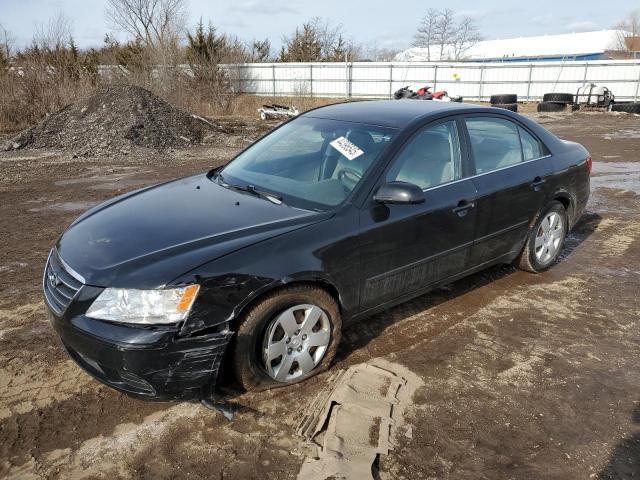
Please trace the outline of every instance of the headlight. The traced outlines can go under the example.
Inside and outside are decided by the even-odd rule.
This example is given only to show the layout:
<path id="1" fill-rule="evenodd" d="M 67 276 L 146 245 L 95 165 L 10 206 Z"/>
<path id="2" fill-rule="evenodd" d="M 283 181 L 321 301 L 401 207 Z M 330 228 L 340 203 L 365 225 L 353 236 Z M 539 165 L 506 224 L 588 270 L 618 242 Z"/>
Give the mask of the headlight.
<path id="1" fill-rule="evenodd" d="M 199 289 L 199 285 L 191 285 L 186 287 L 170 289 L 144 290 L 109 288 L 105 289 L 95 300 L 88 310 L 86 316 L 92 318 L 117 322 L 137 324 L 170 324 L 180 322 L 188 316 Z"/>

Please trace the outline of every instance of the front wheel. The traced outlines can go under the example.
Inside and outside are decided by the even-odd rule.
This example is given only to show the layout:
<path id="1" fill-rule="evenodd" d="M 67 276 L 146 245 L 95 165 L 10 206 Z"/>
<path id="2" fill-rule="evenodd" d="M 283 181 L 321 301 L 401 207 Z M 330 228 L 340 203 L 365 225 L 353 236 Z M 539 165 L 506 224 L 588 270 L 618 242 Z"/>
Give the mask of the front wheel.
<path id="1" fill-rule="evenodd" d="M 549 208 L 540 216 L 531 231 L 518 261 L 519 268 L 534 273 L 538 273 L 549 269 L 557 260 L 562 249 L 567 232 L 567 217 L 565 208 L 560 202 L 553 202 Z"/>
<path id="2" fill-rule="evenodd" d="M 265 297 L 249 310 L 238 328 L 237 337 L 232 348 L 232 360 L 237 380 L 247 390 L 263 390 L 299 382 L 327 369 L 335 355 L 341 334 L 341 317 L 337 303 L 329 293 L 322 289 L 306 285 L 300 285 L 285 288 Z"/>

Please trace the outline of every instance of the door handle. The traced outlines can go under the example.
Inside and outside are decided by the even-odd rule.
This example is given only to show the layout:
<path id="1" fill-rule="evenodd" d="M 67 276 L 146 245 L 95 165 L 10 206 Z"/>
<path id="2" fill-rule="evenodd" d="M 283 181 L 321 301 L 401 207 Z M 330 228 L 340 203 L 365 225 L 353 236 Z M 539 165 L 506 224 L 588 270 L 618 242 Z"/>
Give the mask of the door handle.
<path id="1" fill-rule="evenodd" d="M 546 183 L 546 180 L 545 180 L 540 177 L 536 177 L 532 183 L 531 184 L 532 187 L 536 192 L 540 190 L 543 184 Z"/>
<path id="2" fill-rule="evenodd" d="M 458 206 L 452 209 L 453 213 L 457 214 L 461 218 L 467 215 L 468 211 L 475 207 L 475 203 L 474 202 L 470 202 L 466 200 L 461 200 L 458 204 Z"/>

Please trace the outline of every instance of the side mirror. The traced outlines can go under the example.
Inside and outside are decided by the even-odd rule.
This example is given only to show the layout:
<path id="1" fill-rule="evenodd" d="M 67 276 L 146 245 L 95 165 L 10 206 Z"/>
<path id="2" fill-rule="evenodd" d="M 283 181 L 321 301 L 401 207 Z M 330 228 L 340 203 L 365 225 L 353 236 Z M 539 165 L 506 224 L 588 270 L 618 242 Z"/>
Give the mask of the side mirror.
<path id="1" fill-rule="evenodd" d="M 423 190 L 418 186 L 411 183 L 399 181 L 393 181 L 383 185 L 378 189 L 373 198 L 375 202 L 382 204 L 417 204 L 424 203 L 425 199 Z"/>

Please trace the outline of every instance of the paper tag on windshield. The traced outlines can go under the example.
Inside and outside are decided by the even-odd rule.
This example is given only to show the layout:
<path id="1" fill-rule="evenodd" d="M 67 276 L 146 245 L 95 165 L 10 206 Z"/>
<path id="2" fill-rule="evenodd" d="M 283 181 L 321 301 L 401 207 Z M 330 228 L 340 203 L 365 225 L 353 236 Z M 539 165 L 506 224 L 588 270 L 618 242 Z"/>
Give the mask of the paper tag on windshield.
<path id="1" fill-rule="evenodd" d="M 337 150 L 349 160 L 353 160 L 358 157 L 362 155 L 364 152 L 354 144 L 344 137 L 339 137 L 339 138 L 331 142 L 330 145 Z"/>

